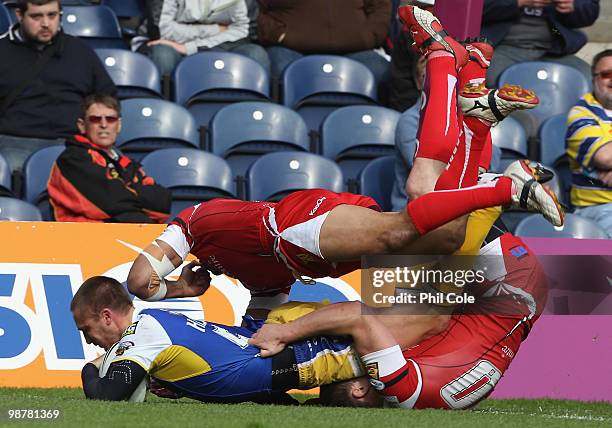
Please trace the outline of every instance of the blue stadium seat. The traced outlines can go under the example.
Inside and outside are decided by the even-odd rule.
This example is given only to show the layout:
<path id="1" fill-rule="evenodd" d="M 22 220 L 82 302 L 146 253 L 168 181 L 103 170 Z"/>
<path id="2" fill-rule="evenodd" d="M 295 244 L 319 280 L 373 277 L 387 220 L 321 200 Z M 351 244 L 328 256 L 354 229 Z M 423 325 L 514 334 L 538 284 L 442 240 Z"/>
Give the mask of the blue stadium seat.
<path id="1" fill-rule="evenodd" d="M 541 163 L 554 167 L 559 177 L 561 189 L 562 201 L 569 205 L 569 194 L 572 182 L 572 176 L 566 151 L 566 134 L 567 128 L 566 124 L 567 114 L 563 113 L 552 117 L 543 122 L 539 130 L 540 154 Z"/>
<path id="2" fill-rule="evenodd" d="M 8 31 L 13 22 L 13 19 L 11 14 L 7 8 L 2 4 L 0 4 L 0 34 L 2 34 Z"/>
<path id="3" fill-rule="evenodd" d="M 113 48 L 124 49 L 128 47 L 123 40 L 121 31 L 118 20 L 113 10 L 106 6 L 63 6 L 62 27 L 67 34 L 80 37 L 85 41 L 93 48 Z"/>
<path id="4" fill-rule="evenodd" d="M 43 219 L 40 210 L 32 204 L 18 199 L 7 197 L 0 197 L 0 221 L 42 221 Z"/>
<path id="5" fill-rule="evenodd" d="M 111 8 L 115 13 L 118 18 L 128 18 L 142 16 L 143 12 L 141 1 L 137 0 L 102 0 L 102 4 L 107 6 Z"/>
<path id="6" fill-rule="evenodd" d="M 96 49 L 96 52 L 116 86 L 118 90 L 118 97 L 121 99 L 141 97 L 161 97 L 161 79 L 160 74 L 156 66 L 149 58 L 142 54 L 122 49 Z"/>
<path id="7" fill-rule="evenodd" d="M 310 130 L 318 130 L 322 121 L 330 112 L 339 107 L 351 105 L 366 104 L 377 104 L 377 90 L 374 77 L 370 70 L 361 63 L 345 57 L 329 55 L 310 55 L 299 59 L 287 66 L 282 75 L 282 101 L 284 105 L 298 112 L 304 119 Z"/>
<path id="8" fill-rule="evenodd" d="M 23 169 L 23 199 L 35 205 L 41 212 L 45 220 L 52 220 L 52 215 L 50 206 L 48 201 L 47 184 L 52 167 L 58 157 L 65 149 L 65 145 L 54 145 L 39 150 L 31 154 L 25 162 Z"/>
<path id="9" fill-rule="evenodd" d="M 233 179 L 230 167 L 223 159 L 215 155 L 195 149 L 184 149 L 170 148 L 155 151 L 142 158 L 142 164 L 146 174 L 152 177 L 160 184 L 172 190 L 172 207 L 170 219 L 174 218 L 181 211 L 188 207 L 207 200 L 220 197 L 235 198 Z"/>
<path id="10" fill-rule="evenodd" d="M 252 59 L 242 55 L 226 52 L 202 52 L 185 58 L 177 65 L 173 75 L 174 89 L 174 98 L 176 102 L 188 108 L 200 126 L 208 126 L 210 119 L 221 108 L 229 104 L 242 101 L 268 101 L 270 96 L 270 89 L 269 78 L 263 67 Z"/>
<path id="11" fill-rule="evenodd" d="M 344 178 L 348 180 L 356 180 L 361 170 L 372 158 L 395 154 L 395 139 L 396 127 L 400 114 L 396 111 L 377 106 L 350 106 L 337 109 L 326 117 L 321 125 L 320 135 L 322 152 L 323 156 L 336 161 L 342 170 Z"/>
<path id="12" fill-rule="evenodd" d="M 566 156 L 566 134 L 567 128 L 566 124 L 567 116 L 566 112 L 551 117 L 544 121 L 539 129 L 540 153 L 541 162 L 548 165 L 554 165 Z"/>
<path id="13" fill-rule="evenodd" d="M 502 73 L 499 79 L 499 86 L 506 84 L 518 84 L 528 89 L 534 90 L 540 99 L 540 104 L 534 109 L 515 112 L 511 115 L 522 123 L 529 137 L 535 137 L 541 123 L 548 118 L 557 114 L 566 113 L 578 100 L 581 96 L 590 91 L 591 86 L 589 81 L 577 70 L 569 66 L 551 62 L 539 62 L 535 61 L 516 64 L 509 67 Z"/>
<path id="14" fill-rule="evenodd" d="M 260 102 L 243 102 L 229 105 L 219 110 L 210 122 L 210 136 L 212 148 L 212 152 L 226 159 L 230 165 L 235 176 L 245 176 L 246 172 L 253 161 L 262 155 L 270 152 L 295 150 L 300 151 L 308 151 L 310 143 L 306 125 L 299 115 L 286 107 L 276 104 Z"/>
<path id="15" fill-rule="evenodd" d="M 499 165 L 499 171 L 504 171 L 507 166 L 516 159 L 523 159 L 528 158 L 528 149 L 527 136 L 525 130 L 519 121 L 512 117 L 508 117 L 491 129 L 491 135 L 493 144 L 501 149 L 502 153 L 501 159 Z"/>
<path id="16" fill-rule="evenodd" d="M 12 187 L 11 170 L 5 158 L 0 154 L 0 194 L 7 192 L 12 193 Z"/>
<path id="17" fill-rule="evenodd" d="M 374 198 L 384 211 L 391 211 L 391 197 L 392 189 L 395 178 L 395 156 L 385 156 L 370 161 L 361 171 L 359 179 L 359 193 Z"/>
<path id="18" fill-rule="evenodd" d="M 528 237 L 570 238 L 587 239 L 607 239 L 608 237 L 605 231 L 595 222 L 583 217 L 572 214 L 566 214 L 565 222 L 564 226 L 557 228 L 553 226 L 540 215 L 531 215 L 520 222 L 516 229 L 515 234 L 519 236 Z"/>
<path id="19" fill-rule="evenodd" d="M 341 191 L 343 181 L 341 169 L 332 161 L 314 154 L 299 152 L 276 152 L 262 156 L 253 163 L 247 173 L 248 199 L 253 200 L 278 200 L 285 196 L 293 191 L 316 188 L 323 188 L 334 191 Z"/>
<path id="20" fill-rule="evenodd" d="M 117 140 L 117 147 L 136 160 L 142 159 L 145 154 L 161 148 L 199 148 L 199 136 L 197 126 L 193 117 L 186 109 L 169 101 L 147 98 L 148 99 L 136 98 L 122 101 L 122 129 Z"/>

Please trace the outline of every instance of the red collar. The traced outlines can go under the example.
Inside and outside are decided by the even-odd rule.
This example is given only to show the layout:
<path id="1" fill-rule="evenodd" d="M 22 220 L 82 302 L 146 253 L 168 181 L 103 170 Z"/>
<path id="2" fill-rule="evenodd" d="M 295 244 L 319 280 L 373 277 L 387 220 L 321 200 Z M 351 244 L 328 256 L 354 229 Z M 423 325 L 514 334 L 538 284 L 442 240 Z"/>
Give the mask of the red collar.
<path id="1" fill-rule="evenodd" d="M 89 145 L 90 146 L 99 150 L 105 151 L 105 148 L 96 144 L 92 142 L 86 137 L 82 135 L 78 134 L 73 136 L 75 137 L 74 138 L 77 142 Z"/>

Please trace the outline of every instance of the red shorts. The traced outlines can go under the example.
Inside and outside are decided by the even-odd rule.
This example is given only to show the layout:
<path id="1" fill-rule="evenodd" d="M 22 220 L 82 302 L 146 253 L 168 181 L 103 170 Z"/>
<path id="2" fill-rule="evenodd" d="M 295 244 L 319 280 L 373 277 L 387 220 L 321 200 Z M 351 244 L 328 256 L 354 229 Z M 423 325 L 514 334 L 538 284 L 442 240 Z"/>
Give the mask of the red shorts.
<path id="1" fill-rule="evenodd" d="M 330 263 L 322 258 L 319 248 L 319 233 L 323 222 L 331 210 L 340 205 L 354 205 L 382 211 L 375 200 L 366 196 L 343 192 L 337 193 L 322 189 L 314 189 L 294 193 L 282 199 L 275 207 L 271 209 L 264 221 L 269 232 L 270 244 L 274 246 L 276 253 L 290 269 L 302 276 L 313 278 L 341 276 L 360 268 L 360 261 L 336 263 Z"/>
<path id="2" fill-rule="evenodd" d="M 513 314 L 486 313 L 479 308 L 480 315 L 467 310 L 452 316 L 449 326 L 444 332 L 428 339 L 402 353 L 409 363 L 408 374 L 401 381 L 400 403 L 408 399 L 407 406 L 419 409 L 428 408 L 463 409 L 472 407 L 490 394 L 508 367 L 546 303 L 546 278 L 536 258 L 519 238 L 507 234 L 496 240 L 502 252 L 506 267 L 506 273 L 493 283 L 488 284 L 495 292 L 491 298 L 497 306 L 502 298 L 509 302 L 517 302 Z"/>

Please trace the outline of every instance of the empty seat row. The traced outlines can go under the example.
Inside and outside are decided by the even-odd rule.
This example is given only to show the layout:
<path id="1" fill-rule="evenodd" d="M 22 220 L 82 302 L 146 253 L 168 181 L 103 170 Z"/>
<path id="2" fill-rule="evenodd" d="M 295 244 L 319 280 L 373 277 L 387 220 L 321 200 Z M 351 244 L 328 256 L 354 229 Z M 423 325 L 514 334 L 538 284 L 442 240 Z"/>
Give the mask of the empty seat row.
<path id="1" fill-rule="evenodd" d="M 507 68 L 499 77 L 499 86 L 506 84 L 516 84 L 535 91 L 539 98 L 539 105 L 533 109 L 513 112 L 512 116 L 522 124 L 526 131 L 528 137 L 536 137 L 541 124 L 547 119 L 556 115 L 566 113 L 583 95 L 591 90 L 591 84 L 582 73 L 567 65 L 550 62 L 533 61 L 516 64 Z"/>
<path id="2" fill-rule="evenodd" d="M 173 75 L 172 98 L 191 112 L 200 126 L 207 126 L 210 120 L 219 109 L 231 103 L 249 101 L 271 102 L 270 79 L 264 68 L 248 57 L 228 52 L 202 52 L 183 59 L 177 66 Z M 374 76 L 362 63 L 344 57 L 329 55 L 311 55 L 295 61 L 288 66 L 282 77 L 282 104 L 298 112 L 304 119 L 309 129 L 317 130 L 324 117 L 336 108 L 342 106 L 364 104 L 375 105 L 377 96 Z M 160 76 L 158 69 L 150 59 L 138 53 L 113 49 L 98 49 L 97 53 L 117 86 L 120 98 L 143 96 L 161 97 Z"/>
<path id="3" fill-rule="evenodd" d="M 329 115 L 321 125 L 320 148 L 311 140 L 307 126 L 301 117 L 294 111 L 276 104 L 256 102 L 243 102 L 226 106 L 215 114 L 208 130 L 206 148 L 213 153 L 225 158 L 230 164 L 235 175 L 244 175 L 253 160 L 263 154 L 281 150 L 321 152 L 324 156 L 337 162 L 347 178 L 356 179 L 359 172 L 369 159 L 394 153 L 395 130 L 399 116 L 398 112 L 377 106 L 351 106 L 338 109 Z M 166 101 L 150 99 L 130 99 L 122 101 L 123 126 L 116 145 L 131 156 L 139 160 L 147 153 L 160 148 L 177 147 L 200 147 L 199 141 L 203 138 L 193 116 L 182 107 Z"/>

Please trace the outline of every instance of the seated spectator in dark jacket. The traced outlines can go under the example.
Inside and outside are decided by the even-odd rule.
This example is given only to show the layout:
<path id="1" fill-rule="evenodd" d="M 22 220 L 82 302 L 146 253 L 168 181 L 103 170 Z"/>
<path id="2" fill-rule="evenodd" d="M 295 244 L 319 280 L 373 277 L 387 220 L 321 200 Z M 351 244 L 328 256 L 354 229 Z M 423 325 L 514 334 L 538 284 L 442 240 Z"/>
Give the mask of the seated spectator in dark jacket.
<path id="1" fill-rule="evenodd" d="M 374 50 L 382 45 L 389 31 L 391 14 L 391 0 L 258 0 L 260 8 L 257 23 L 258 41 L 265 46 L 269 46 L 268 51 L 272 65 L 272 78 L 278 80 L 284 68 L 291 62 L 307 54 L 333 54 L 342 55 L 361 62 L 371 70 L 378 82 L 385 79 L 389 68 L 389 62 Z"/>
<path id="2" fill-rule="evenodd" d="M 66 142 L 66 149 L 59 157 L 53 167 L 48 185 L 48 192 L 56 221 L 120 222 L 125 223 L 163 223 L 170 213 L 171 195 L 169 190 L 155 183 L 153 179 L 147 176 L 139 163 L 121 154 L 114 146 L 117 136 L 121 129 L 120 104 L 114 97 L 103 95 L 93 95 L 86 98 L 83 105 L 82 114 L 77 124 L 81 134 Z"/>
<path id="3" fill-rule="evenodd" d="M 586 34 L 575 29 L 592 25 L 599 15 L 599 0 L 484 0 L 484 6 L 481 32 L 496 47 L 487 76 L 487 87 L 495 87 L 500 74 L 509 66 L 519 62 L 540 60 L 557 62 L 572 66 L 580 71 L 590 80 L 590 68 L 588 64 L 574 55 L 587 41 Z"/>
<path id="4" fill-rule="evenodd" d="M 114 94 L 116 90 L 114 84 L 94 51 L 78 38 L 64 34 L 60 27 L 60 2 L 56 0 L 16 0 L 16 14 L 18 21 L 9 31 L 0 37 L 0 120 L 0 154 L 4 156 L 13 170 L 20 170 L 26 158 L 35 151 L 46 146 L 63 143 L 65 138 L 77 132 L 76 123 L 82 101 L 89 93 L 101 93 Z"/>
<path id="5" fill-rule="evenodd" d="M 245 0 L 202 0 L 198 1 L 180 0 L 164 0 L 159 23 L 160 39 L 148 43 L 151 59 L 156 63 L 162 74 L 170 75 L 180 60 L 185 56 L 208 50 L 231 52 L 249 57 L 258 62 L 269 74 L 270 70 L 270 61 L 265 49 L 258 45 L 249 42 L 248 36 L 249 28 L 249 20 Z"/>

